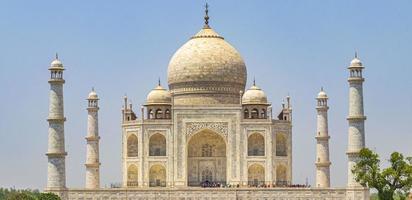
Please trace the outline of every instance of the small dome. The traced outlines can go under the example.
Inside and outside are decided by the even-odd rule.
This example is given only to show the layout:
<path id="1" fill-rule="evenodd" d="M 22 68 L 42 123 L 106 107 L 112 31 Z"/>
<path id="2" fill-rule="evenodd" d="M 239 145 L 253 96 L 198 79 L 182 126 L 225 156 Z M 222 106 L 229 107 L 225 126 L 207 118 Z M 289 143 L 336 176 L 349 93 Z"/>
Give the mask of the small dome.
<path id="1" fill-rule="evenodd" d="M 56 58 L 51 62 L 50 67 L 51 68 L 63 68 L 63 64 L 62 63 L 58 58 L 56 54 Z"/>
<path id="2" fill-rule="evenodd" d="M 242 98 L 242 104 L 264 104 L 264 105 L 268 104 L 267 97 L 263 90 L 262 90 L 258 87 L 255 85 L 252 86 L 252 87 L 245 92 Z"/>
<path id="3" fill-rule="evenodd" d="M 51 63 L 50 65 L 50 69 L 57 69 L 55 68 L 60 69 L 64 69 L 62 62 L 59 60 L 57 52 L 55 58 Z"/>
<path id="4" fill-rule="evenodd" d="M 88 99 L 98 99 L 98 95 L 97 94 L 94 90 L 94 87 L 90 93 L 89 92 Z"/>
<path id="5" fill-rule="evenodd" d="M 359 58 L 355 57 L 351 62 L 350 65 L 355 67 L 360 66 L 362 66 L 362 63 Z"/>
<path id="6" fill-rule="evenodd" d="M 319 93 L 318 92 L 318 97 L 316 98 L 321 99 L 322 98 L 323 99 L 327 99 L 328 97 L 326 93 L 323 89 L 323 87 Z"/>
<path id="7" fill-rule="evenodd" d="M 147 96 L 147 105 L 158 104 L 171 104 L 171 96 L 170 92 L 165 89 L 160 85 L 159 85 L 151 91 Z"/>

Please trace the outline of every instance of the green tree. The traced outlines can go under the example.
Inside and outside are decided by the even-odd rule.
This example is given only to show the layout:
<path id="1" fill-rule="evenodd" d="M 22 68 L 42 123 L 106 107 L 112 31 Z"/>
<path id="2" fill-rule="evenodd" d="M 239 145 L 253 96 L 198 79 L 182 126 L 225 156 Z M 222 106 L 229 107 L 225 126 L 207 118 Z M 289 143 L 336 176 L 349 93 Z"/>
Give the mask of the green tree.
<path id="1" fill-rule="evenodd" d="M 60 200 L 59 196 L 55 194 L 51 193 L 41 193 L 38 198 L 40 200 Z"/>
<path id="2" fill-rule="evenodd" d="M 382 170 L 380 168 L 380 160 L 378 155 L 369 149 L 365 148 L 360 151 L 359 158 L 357 163 L 352 170 L 355 175 L 356 182 L 357 180 L 362 186 L 376 189 L 378 192 L 378 196 L 380 200 L 393 200 L 395 194 L 400 200 L 404 200 L 407 196 L 412 187 L 412 157 L 405 157 L 401 154 L 397 152 L 392 153 L 389 160 L 390 166 Z"/>
<path id="3" fill-rule="evenodd" d="M 35 196 L 31 194 L 25 192 L 23 193 L 15 193 L 11 194 L 8 198 L 7 196 L 7 200 L 37 200 Z"/>

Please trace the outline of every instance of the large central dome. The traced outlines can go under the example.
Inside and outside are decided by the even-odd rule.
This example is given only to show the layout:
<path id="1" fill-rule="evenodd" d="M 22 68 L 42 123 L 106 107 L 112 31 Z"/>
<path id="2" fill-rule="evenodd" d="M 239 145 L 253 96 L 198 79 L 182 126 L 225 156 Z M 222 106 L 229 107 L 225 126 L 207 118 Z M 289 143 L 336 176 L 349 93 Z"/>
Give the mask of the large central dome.
<path id="1" fill-rule="evenodd" d="M 227 42 L 211 28 L 207 24 L 194 36 L 180 48 L 176 52 L 171 59 L 168 68 L 168 82 L 171 93 L 174 95 L 174 103 L 178 105 L 194 105 L 227 104 L 238 104 L 240 99 L 240 91 L 244 91 L 247 77 L 246 67 L 244 62 L 238 51 Z"/>

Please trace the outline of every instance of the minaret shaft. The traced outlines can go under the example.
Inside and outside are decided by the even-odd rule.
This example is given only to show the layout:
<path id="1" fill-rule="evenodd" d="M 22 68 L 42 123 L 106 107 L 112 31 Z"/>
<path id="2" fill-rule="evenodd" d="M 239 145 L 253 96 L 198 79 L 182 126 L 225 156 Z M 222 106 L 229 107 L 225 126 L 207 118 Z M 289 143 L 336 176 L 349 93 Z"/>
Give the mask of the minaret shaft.
<path id="1" fill-rule="evenodd" d="M 99 148 L 99 142 L 100 138 L 98 128 L 98 109 L 99 111 L 97 94 L 93 91 L 89 94 L 88 103 L 88 130 L 86 138 L 87 143 L 86 150 L 87 153 L 85 167 L 86 165 L 86 182 L 85 187 L 88 189 L 98 189 L 100 186 L 100 171 Z"/>
<path id="2" fill-rule="evenodd" d="M 64 115 L 63 92 L 63 88 L 64 80 L 62 76 L 64 68 L 60 61 L 56 59 L 52 63 L 49 69 L 51 72 L 51 78 L 49 81 L 50 86 L 49 101 L 49 110 L 48 121 L 49 125 L 48 132 L 48 150 L 46 154 L 48 158 L 48 172 L 47 185 L 46 189 L 62 189 L 66 188 L 65 156 L 67 155 L 65 149 L 64 126 L 65 119 Z"/>
<path id="3" fill-rule="evenodd" d="M 363 85 L 364 79 L 362 75 L 363 66 L 359 59 L 355 57 L 348 68 L 350 72 L 350 77 L 348 78 L 349 86 L 349 115 L 347 119 L 349 124 L 348 133 L 348 146 L 347 150 L 348 160 L 348 187 L 360 187 L 360 184 L 356 182 L 354 174 L 352 172 L 353 167 L 355 166 L 358 160 L 360 150 L 365 147 L 365 136 L 364 121 L 367 119 L 364 115 L 363 96 Z"/>
<path id="4" fill-rule="evenodd" d="M 330 137 L 328 133 L 328 115 L 327 113 L 329 108 L 327 104 L 327 100 L 328 98 L 322 89 L 317 98 L 318 103 L 317 108 L 317 132 L 315 137 L 317 141 L 316 147 L 317 153 L 316 164 L 316 187 L 323 188 L 330 187 L 330 167 L 331 163 L 329 157 L 329 139 Z"/>

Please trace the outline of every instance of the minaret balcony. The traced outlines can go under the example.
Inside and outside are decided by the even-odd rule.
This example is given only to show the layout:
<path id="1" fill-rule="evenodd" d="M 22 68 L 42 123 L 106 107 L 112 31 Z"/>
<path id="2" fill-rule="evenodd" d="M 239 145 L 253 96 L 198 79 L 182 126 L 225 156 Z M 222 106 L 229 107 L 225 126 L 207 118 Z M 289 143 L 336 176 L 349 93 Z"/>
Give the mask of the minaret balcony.
<path id="1" fill-rule="evenodd" d="M 52 83 L 56 84 L 60 83 L 58 84 L 64 84 L 65 82 L 65 80 L 63 79 L 49 79 L 48 83 L 54 84 Z"/>
<path id="2" fill-rule="evenodd" d="M 347 120 L 356 121 L 362 121 L 367 119 L 367 117 L 365 116 L 349 116 L 348 115 Z"/>
<path id="3" fill-rule="evenodd" d="M 86 141 L 96 141 L 100 140 L 100 136 L 89 136 L 85 137 Z"/>
<path id="4" fill-rule="evenodd" d="M 67 156 L 67 152 L 47 152 L 46 155 L 47 156 L 50 158 L 56 158 L 63 157 Z"/>
<path id="5" fill-rule="evenodd" d="M 322 135 L 324 136 L 320 135 L 319 136 L 315 136 L 316 139 L 319 140 L 329 140 L 330 138 L 330 136 L 328 135 Z"/>
<path id="6" fill-rule="evenodd" d="M 315 163 L 316 167 L 328 167 L 332 164 L 331 163 L 330 161 L 325 161 L 327 162 L 317 162 Z"/>
<path id="7" fill-rule="evenodd" d="M 355 82 L 356 83 L 357 82 L 362 83 L 360 82 L 364 82 L 365 79 L 361 77 L 349 77 L 348 80 L 348 82 Z"/>
<path id="8" fill-rule="evenodd" d="M 47 121 L 50 122 L 62 122 L 66 121 L 66 118 L 64 117 L 48 117 Z"/>
<path id="9" fill-rule="evenodd" d="M 84 165 L 88 168 L 97 168 L 102 164 L 98 162 L 99 163 L 87 163 Z"/>

